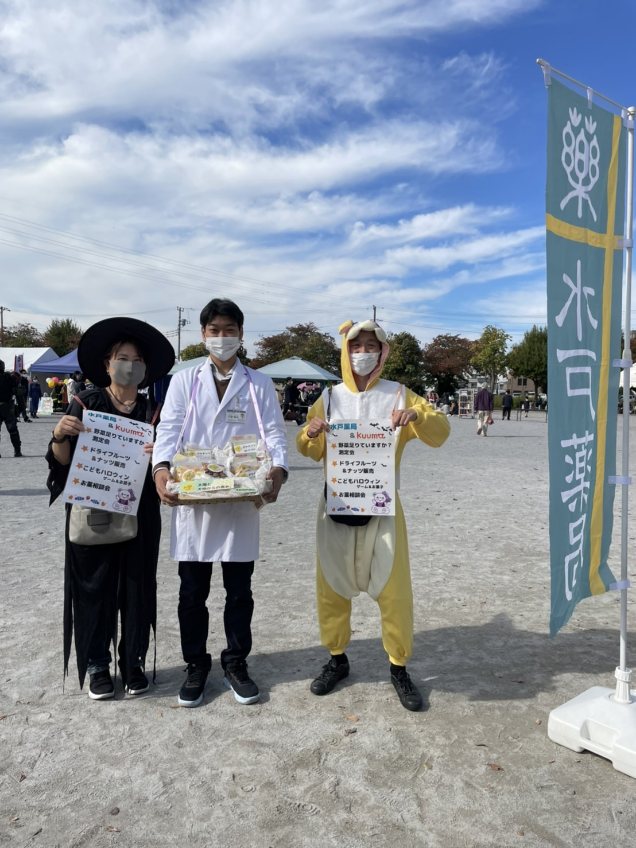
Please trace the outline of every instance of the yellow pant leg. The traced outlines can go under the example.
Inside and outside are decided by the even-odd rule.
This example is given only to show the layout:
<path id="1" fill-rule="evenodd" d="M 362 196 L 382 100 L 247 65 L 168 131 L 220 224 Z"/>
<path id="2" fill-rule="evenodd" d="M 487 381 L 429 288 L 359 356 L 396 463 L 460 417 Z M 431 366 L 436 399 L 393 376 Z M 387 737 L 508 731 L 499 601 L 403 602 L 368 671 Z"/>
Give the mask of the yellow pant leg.
<path id="1" fill-rule="evenodd" d="M 396 505 L 396 521 L 395 556 L 390 576 L 378 598 L 382 622 L 382 632 L 383 646 L 389 657 L 390 661 L 396 665 L 405 665 L 412 654 L 413 646 L 413 601 L 405 520 L 399 499 Z"/>
<path id="2" fill-rule="evenodd" d="M 332 655 L 344 653 L 351 637 L 350 619 L 351 615 L 351 600 L 336 593 L 329 585 L 323 577 L 319 562 L 317 562 L 317 578 L 316 582 L 317 598 L 317 609 L 321 640 L 321 644 L 329 650 Z"/>

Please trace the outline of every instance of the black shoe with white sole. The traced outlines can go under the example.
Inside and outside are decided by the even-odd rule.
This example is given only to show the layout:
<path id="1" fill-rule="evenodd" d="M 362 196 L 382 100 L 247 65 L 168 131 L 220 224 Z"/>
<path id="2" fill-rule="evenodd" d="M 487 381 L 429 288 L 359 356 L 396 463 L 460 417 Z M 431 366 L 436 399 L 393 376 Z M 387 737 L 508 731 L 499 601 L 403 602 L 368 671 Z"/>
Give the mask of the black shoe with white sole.
<path id="1" fill-rule="evenodd" d="M 125 688 L 127 694 L 135 696 L 148 691 L 149 687 L 149 682 L 142 668 L 140 667 L 134 667 L 128 676 Z"/>
<path id="2" fill-rule="evenodd" d="M 205 686 L 210 669 L 200 666 L 189 664 L 186 670 L 187 674 L 186 680 L 180 690 L 178 697 L 178 705 L 184 707 L 195 707 L 201 704 L 203 698 Z"/>
<path id="3" fill-rule="evenodd" d="M 225 668 L 225 672 L 224 685 L 233 691 L 236 701 L 242 704 L 247 705 L 255 703 L 260 699 L 260 693 L 258 687 L 249 676 L 246 661 L 229 664 Z"/>
<path id="4" fill-rule="evenodd" d="M 90 675 L 90 680 L 88 694 L 90 699 L 97 700 L 102 700 L 114 698 L 114 684 L 109 670 L 105 669 Z"/>

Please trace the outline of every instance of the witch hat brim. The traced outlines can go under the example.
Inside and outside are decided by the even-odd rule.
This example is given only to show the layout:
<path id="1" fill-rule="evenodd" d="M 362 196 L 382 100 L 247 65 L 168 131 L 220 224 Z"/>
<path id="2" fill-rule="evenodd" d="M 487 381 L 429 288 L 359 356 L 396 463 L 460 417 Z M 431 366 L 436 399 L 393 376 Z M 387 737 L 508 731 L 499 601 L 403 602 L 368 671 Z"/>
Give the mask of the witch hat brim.
<path id="1" fill-rule="evenodd" d="M 138 347 L 146 366 L 146 376 L 141 386 L 146 386 L 166 375 L 173 366 L 175 359 L 175 352 L 170 342 L 161 332 L 148 323 L 129 317 L 113 317 L 98 322 L 87 329 L 80 339 L 77 354 L 79 365 L 82 372 L 96 386 L 107 387 L 111 381 L 106 369 L 105 360 L 113 345 L 118 342 L 130 341 Z"/>

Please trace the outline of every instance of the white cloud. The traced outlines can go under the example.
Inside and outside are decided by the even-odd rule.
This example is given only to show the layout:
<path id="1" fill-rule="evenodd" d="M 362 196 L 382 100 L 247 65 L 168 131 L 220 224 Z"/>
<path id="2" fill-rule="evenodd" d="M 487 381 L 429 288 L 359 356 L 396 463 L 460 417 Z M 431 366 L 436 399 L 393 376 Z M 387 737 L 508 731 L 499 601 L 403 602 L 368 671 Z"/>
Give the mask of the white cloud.
<path id="1" fill-rule="evenodd" d="M 412 247 L 403 247 L 388 251 L 387 259 L 412 267 L 440 270 L 459 264 L 478 263 L 512 255 L 521 248 L 545 238 L 545 228 L 537 226 L 517 231 L 487 235 L 462 242 L 454 242 L 430 248 Z"/>
<path id="2" fill-rule="evenodd" d="M 14 310 L 89 313 L 98 289 L 103 313 L 164 309 L 171 315 L 177 303 L 193 307 L 219 291 L 243 301 L 267 329 L 314 316 L 319 324 L 381 305 L 387 314 L 404 309 L 424 314 L 455 289 L 536 272 L 537 233 L 512 205 L 512 189 L 494 203 L 480 196 L 479 179 L 506 169 L 509 158 L 492 115 L 514 108 L 514 96 L 491 95 L 507 65 L 491 48 L 468 52 L 434 40 L 500 25 L 537 5 L 529 0 L 363 0 L 290 0 L 282 6 L 272 0 L 233 0 L 227 3 L 124 0 L 88 6 L 76 0 L 5 0 L 0 35 L 4 143 L 0 147 L 1 212 L 118 247 L 120 251 L 0 219 L 0 261 L 21 283 L 13 288 Z M 130 249 L 152 253 L 160 259 L 127 255 Z"/>
<path id="3" fill-rule="evenodd" d="M 503 219 L 510 216 L 511 210 L 507 208 L 495 208 L 479 207 L 475 204 L 442 209 L 400 220 L 395 224 L 384 225 L 374 224 L 367 226 L 361 221 L 356 222 L 349 238 L 353 247 L 373 242 L 392 243 L 407 243 L 415 240 L 420 241 L 476 233 L 486 225 L 499 222 Z"/>

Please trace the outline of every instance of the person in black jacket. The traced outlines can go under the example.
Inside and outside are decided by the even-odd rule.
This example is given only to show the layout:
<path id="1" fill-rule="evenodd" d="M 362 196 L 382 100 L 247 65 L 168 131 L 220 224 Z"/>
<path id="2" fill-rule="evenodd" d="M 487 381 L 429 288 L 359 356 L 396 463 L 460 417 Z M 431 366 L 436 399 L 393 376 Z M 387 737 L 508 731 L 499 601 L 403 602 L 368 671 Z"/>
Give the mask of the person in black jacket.
<path id="1" fill-rule="evenodd" d="M 502 420 L 510 420 L 510 416 L 513 404 L 513 398 L 510 389 L 507 389 L 505 393 L 502 398 Z"/>
<path id="2" fill-rule="evenodd" d="M 300 399 L 300 391 L 290 376 L 286 381 L 284 389 L 283 406 L 282 413 L 285 420 L 289 412 L 295 413 L 294 408 Z"/>
<path id="3" fill-rule="evenodd" d="M 0 426 L 4 422 L 14 449 L 14 457 L 22 457 L 21 446 L 21 442 L 16 420 L 15 411 L 15 402 L 17 386 L 11 375 L 5 372 L 5 363 L 0 359 Z"/>

